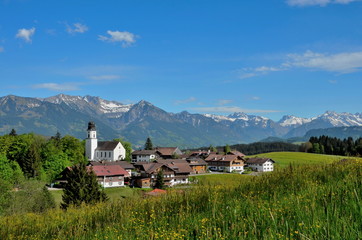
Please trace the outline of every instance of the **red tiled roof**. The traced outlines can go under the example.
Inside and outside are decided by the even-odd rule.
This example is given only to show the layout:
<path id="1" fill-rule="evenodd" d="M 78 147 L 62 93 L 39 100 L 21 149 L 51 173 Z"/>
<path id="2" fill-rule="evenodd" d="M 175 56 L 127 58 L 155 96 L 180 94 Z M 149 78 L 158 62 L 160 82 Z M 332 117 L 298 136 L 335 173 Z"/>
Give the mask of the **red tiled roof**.
<path id="1" fill-rule="evenodd" d="M 129 176 L 129 173 L 120 166 L 118 165 L 98 165 L 94 166 L 90 166 L 86 167 L 89 169 L 93 169 L 93 171 L 98 177 L 103 176 L 119 176 L 117 175 Z"/>

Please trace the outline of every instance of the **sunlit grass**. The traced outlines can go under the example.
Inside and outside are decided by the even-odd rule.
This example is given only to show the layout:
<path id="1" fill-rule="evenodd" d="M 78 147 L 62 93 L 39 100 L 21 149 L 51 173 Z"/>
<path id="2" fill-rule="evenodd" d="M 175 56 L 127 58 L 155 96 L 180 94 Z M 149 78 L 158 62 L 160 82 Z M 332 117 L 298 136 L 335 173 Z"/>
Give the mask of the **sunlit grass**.
<path id="1" fill-rule="evenodd" d="M 357 159 L 354 157 L 349 157 L 341 156 L 329 155 L 317 154 L 298 152 L 270 152 L 272 153 L 267 153 L 249 156 L 246 157 L 255 157 L 270 158 L 276 161 L 276 166 L 282 167 L 286 167 L 290 164 L 329 164 L 336 161 L 343 159 L 349 158 L 350 159 Z"/>

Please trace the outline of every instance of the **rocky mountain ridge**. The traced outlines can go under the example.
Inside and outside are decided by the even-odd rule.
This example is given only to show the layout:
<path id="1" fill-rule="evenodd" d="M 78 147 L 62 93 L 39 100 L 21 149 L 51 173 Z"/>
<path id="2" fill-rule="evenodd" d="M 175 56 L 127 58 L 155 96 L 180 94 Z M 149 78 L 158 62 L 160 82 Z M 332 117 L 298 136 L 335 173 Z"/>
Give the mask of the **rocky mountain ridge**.
<path id="1" fill-rule="evenodd" d="M 254 142 L 269 137 L 285 137 L 285 138 L 302 136 L 311 129 L 320 129 L 336 127 L 362 126 L 362 114 L 340 113 L 329 111 L 313 118 L 303 118 L 287 115 L 277 122 L 264 117 L 242 113 L 234 113 L 227 116 L 208 114 L 192 114 L 185 111 L 176 114 L 167 112 L 144 100 L 134 104 L 123 104 L 119 102 L 106 100 L 98 97 L 88 96 L 73 96 L 61 94 L 46 98 L 35 98 L 19 97 L 11 95 L 0 98 L 0 134 L 6 134 L 13 128 L 20 132 L 34 132 L 46 135 L 53 135 L 59 130 L 63 135 L 68 134 L 81 138 L 85 137 L 84 131 L 87 121 L 92 120 L 96 122 L 102 138 L 107 139 L 122 137 L 131 142 L 136 146 L 141 146 L 149 135 L 157 145 L 187 147 L 197 147 L 204 146 Z"/>

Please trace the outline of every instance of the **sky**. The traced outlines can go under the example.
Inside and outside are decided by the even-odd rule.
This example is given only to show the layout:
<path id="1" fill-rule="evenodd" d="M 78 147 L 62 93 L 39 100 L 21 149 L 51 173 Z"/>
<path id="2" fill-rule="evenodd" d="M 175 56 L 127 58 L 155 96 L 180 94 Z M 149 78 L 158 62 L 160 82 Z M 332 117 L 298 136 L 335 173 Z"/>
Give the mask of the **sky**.
<path id="1" fill-rule="evenodd" d="M 126 0 L 88 1 L 50 0 L 45 1 L 19 0 L 0 0 L 0 96 L 13 95 L 28 97 L 50 97 L 61 93 L 80 96 L 90 95 L 127 104 L 145 100 L 169 112 L 205 113 L 226 115 L 237 112 L 264 116 L 278 121 L 283 115 L 295 115 L 301 117 L 314 117 L 327 111 L 348 112 L 352 113 L 361 112 L 362 74 L 362 1 L 358 0 L 186 0 Z"/>

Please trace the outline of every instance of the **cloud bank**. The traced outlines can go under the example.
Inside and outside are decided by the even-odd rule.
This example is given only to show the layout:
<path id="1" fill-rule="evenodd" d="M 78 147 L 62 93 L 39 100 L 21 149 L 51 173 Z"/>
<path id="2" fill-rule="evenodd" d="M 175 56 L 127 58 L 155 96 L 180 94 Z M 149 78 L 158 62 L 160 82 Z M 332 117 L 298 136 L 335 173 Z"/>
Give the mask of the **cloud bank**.
<path id="1" fill-rule="evenodd" d="M 286 3 L 291 6 L 297 6 L 301 7 L 308 6 L 325 6 L 329 4 L 349 4 L 349 3 L 358 1 L 360 0 L 287 0 Z"/>

